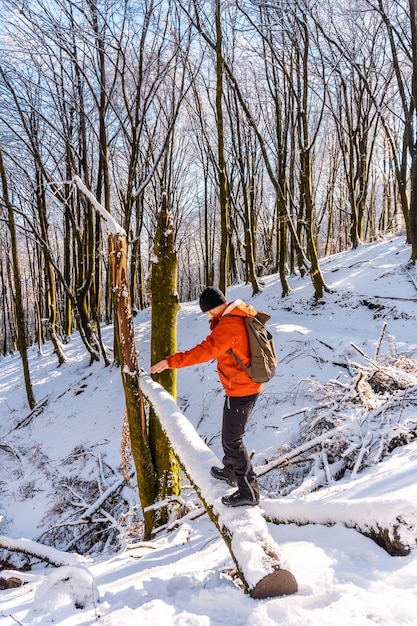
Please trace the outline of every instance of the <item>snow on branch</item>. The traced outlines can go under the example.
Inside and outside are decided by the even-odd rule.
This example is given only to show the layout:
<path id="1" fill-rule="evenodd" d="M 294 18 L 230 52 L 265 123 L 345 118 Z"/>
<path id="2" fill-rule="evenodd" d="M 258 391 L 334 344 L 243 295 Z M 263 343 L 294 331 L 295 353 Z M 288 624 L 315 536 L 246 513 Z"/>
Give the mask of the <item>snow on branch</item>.
<path id="1" fill-rule="evenodd" d="M 90 561 L 86 557 L 73 553 L 62 552 L 56 549 L 34 541 L 22 538 L 15 540 L 0 534 L 0 547 L 11 551 L 25 554 L 39 559 L 57 567 L 81 564 L 85 564 Z"/>
<path id="2" fill-rule="evenodd" d="M 124 486 L 125 482 L 125 476 L 123 476 L 112 485 L 91 505 L 83 512 L 82 517 L 83 520 L 90 520 L 93 514 L 97 512 L 102 506 L 107 499 L 111 496 L 119 489 Z M 131 472 L 129 476 L 133 476 L 133 472 Z"/>
<path id="3" fill-rule="evenodd" d="M 79 176 L 75 175 L 73 180 L 77 186 L 84 194 L 90 201 L 93 206 L 100 214 L 105 221 L 108 230 L 111 234 L 125 236 L 126 234 L 124 230 L 116 221 L 106 209 L 99 203 L 95 197 L 80 178 Z"/>

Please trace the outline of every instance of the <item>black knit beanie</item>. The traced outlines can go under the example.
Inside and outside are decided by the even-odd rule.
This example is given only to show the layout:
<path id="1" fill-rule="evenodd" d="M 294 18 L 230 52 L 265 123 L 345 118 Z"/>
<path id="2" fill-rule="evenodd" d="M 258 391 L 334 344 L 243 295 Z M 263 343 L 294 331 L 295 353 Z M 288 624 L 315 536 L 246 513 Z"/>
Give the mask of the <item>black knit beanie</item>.
<path id="1" fill-rule="evenodd" d="M 200 307 L 203 312 L 207 312 L 216 307 L 226 303 L 226 299 L 223 293 L 219 289 L 215 287 L 210 286 L 205 288 L 200 297 L 199 304 L 200 302 Z"/>

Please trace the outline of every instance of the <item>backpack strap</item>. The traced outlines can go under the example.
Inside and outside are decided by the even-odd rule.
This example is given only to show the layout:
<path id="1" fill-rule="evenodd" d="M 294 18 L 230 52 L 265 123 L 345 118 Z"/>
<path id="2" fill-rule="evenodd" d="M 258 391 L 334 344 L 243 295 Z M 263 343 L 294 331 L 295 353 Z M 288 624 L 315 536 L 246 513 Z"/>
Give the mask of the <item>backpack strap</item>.
<path id="1" fill-rule="evenodd" d="M 231 348 L 227 350 L 227 351 L 240 366 L 249 374 L 250 370 L 233 351 Z"/>

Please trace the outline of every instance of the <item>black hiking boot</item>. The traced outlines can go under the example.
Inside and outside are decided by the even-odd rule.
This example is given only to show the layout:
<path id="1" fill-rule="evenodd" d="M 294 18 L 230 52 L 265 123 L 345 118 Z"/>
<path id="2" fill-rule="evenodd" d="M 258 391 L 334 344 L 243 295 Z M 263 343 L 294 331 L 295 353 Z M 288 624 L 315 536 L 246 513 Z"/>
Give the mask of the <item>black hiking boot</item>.
<path id="1" fill-rule="evenodd" d="M 225 481 L 231 486 L 236 486 L 237 482 L 236 477 L 233 471 L 228 469 L 224 467 L 220 468 L 213 466 L 210 471 L 211 475 L 216 479 Z"/>
<path id="2" fill-rule="evenodd" d="M 255 506 L 259 504 L 259 500 L 251 497 L 246 496 L 242 495 L 238 489 L 237 491 L 229 495 L 224 496 L 220 499 L 224 505 L 232 507 L 245 506 Z"/>

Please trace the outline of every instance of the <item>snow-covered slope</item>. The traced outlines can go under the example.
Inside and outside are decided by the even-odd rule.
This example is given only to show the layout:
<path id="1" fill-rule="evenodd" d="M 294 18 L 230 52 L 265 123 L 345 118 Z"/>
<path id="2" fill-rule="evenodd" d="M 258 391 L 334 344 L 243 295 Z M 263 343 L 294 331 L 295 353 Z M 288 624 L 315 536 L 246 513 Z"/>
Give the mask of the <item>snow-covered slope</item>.
<path id="1" fill-rule="evenodd" d="M 187 522 L 168 534 L 162 533 L 149 543 L 136 543 L 140 535 L 132 531 L 137 501 L 135 485 L 125 488 L 114 504 L 112 541 L 95 538 L 102 553 L 96 555 L 92 544 L 88 561 L 53 569 L 41 563 L 22 576 L 27 582 L 21 587 L 0 592 L 1 625 L 92 624 L 97 621 L 106 625 L 152 624 L 246 626 L 329 624 L 417 624 L 417 563 L 415 549 L 406 557 L 391 557 L 373 542 L 344 524 L 390 523 L 400 518 L 411 546 L 417 535 L 415 474 L 417 459 L 416 443 L 410 442 L 362 471 L 345 473 L 343 479 L 312 493 L 301 478 L 300 489 L 292 491 L 276 471 L 262 477 L 262 506 L 270 519 L 316 521 L 308 526 L 267 524 L 285 563 L 297 578 L 300 592 L 292 597 L 258 601 L 243 595 L 232 579 L 233 561 L 208 516 Z M 346 363 L 368 364 L 354 346 L 382 362 L 396 356 L 416 360 L 417 277 L 415 268 L 406 268 L 410 252 L 401 237 L 369 245 L 323 260 L 322 267 L 327 284 L 333 289 L 320 303 L 313 302 L 310 279 L 291 278 L 292 293 L 283 301 L 277 276 L 266 277 L 263 292 L 252 299 L 250 286 L 242 284 L 229 288 L 228 299 L 242 298 L 269 312 L 280 363 L 276 376 L 266 385 L 247 429 L 246 443 L 254 452 L 254 462 L 259 469 L 300 443 L 300 428 L 310 416 L 321 417 L 327 405 L 317 408 L 328 396 L 329 380 L 349 385 L 353 376 Z M 26 404 L 19 358 L 11 355 L 0 359 L 0 533 L 14 539 L 47 539 L 57 532 L 60 550 L 65 547 L 66 532 L 57 526 L 77 505 L 83 511 L 89 503 L 79 501 L 80 486 L 92 482 L 91 501 L 121 478 L 120 453 L 124 403 L 119 369 L 96 364 L 92 365 L 76 337 L 65 349 L 69 362 L 58 369 L 48 344 L 41 355 L 31 351 L 30 366 L 37 401 L 48 400 L 40 412 L 31 414 Z M 222 457 L 220 440 L 222 395 L 213 363 L 178 371 L 179 407 L 217 457 Z M 195 302 L 182 305 L 178 320 L 178 349 L 187 349 L 208 335 L 207 321 Z M 135 319 L 140 367 L 149 370 L 150 312 L 144 310 Z M 411 388 L 397 411 L 399 421 L 417 419 Z M 102 328 L 106 344 L 112 347 L 112 328 Z M 352 412 L 352 420 L 363 420 L 363 408 Z M 120 537 L 116 554 L 109 548 Z M 0 576 L 7 578 L 12 572 L 2 571 Z"/>

